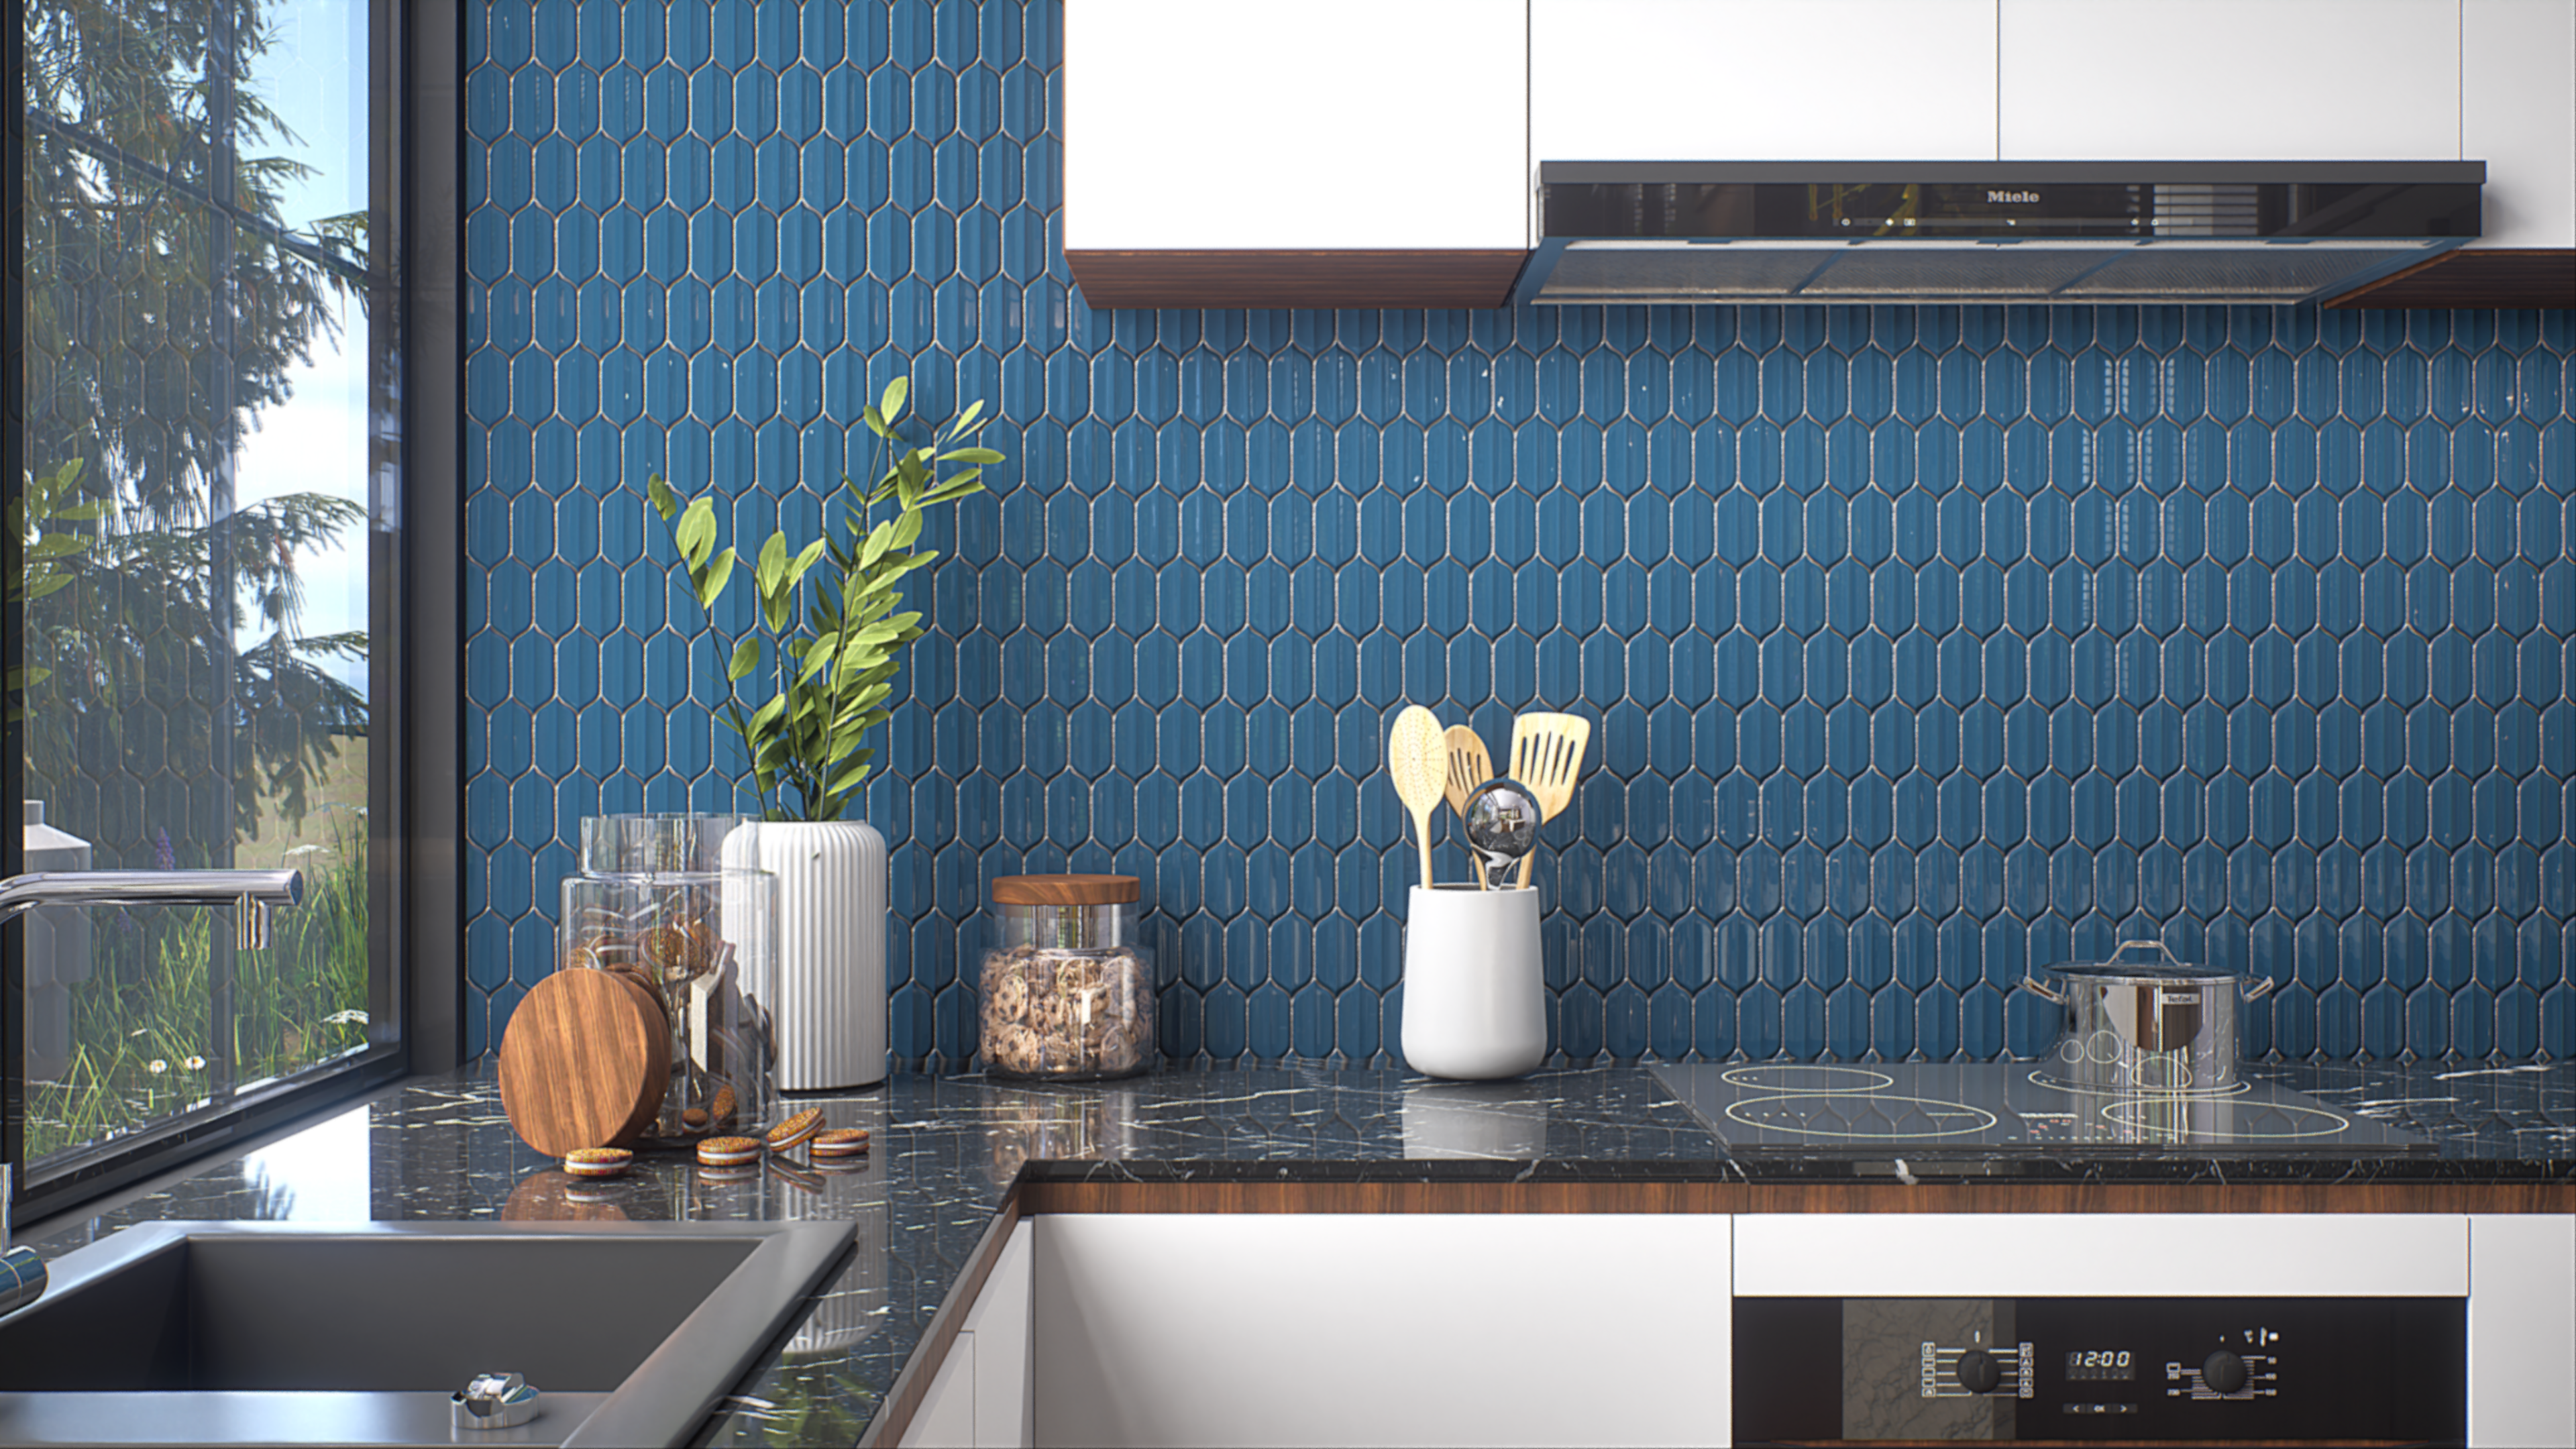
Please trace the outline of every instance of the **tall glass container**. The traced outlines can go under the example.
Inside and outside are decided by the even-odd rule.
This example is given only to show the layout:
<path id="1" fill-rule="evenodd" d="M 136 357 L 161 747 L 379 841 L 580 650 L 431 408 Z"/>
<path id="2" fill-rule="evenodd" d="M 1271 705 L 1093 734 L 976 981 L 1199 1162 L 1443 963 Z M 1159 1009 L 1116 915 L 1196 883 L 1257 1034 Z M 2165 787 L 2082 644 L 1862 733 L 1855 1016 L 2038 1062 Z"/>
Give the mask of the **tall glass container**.
<path id="1" fill-rule="evenodd" d="M 730 840 L 736 861 L 754 857 L 740 837 L 758 826 L 744 817 L 715 815 L 633 815 L 588 818 L 582 822 L 582 873 L 563 880 L 558 932 L 560 966 L 607 971 L 629 982 L 659 1009 L 671 1035 L 670 1080 L 647 1145 L 680 1146 L 712 1134 L 756 1129 L 771 1116 L 772 1028 L 768 1013 L 746 984 L 763 978 L 777 948 L 777 879 L 766 872 L 725 864 Z"/>
<path id="2" fill-rule="evenodd" d="M 1155 1061 L 1155 977 L 1153 951 L 1141 937 L 1138 878 L 1112 875 L 1003 876 L 992 881 L 986 950 L 980 967 L 981 1048 L 988 1070 L 997 1076 L 1077 1080 L 1122 1077 L 1148 1070 Z"/>

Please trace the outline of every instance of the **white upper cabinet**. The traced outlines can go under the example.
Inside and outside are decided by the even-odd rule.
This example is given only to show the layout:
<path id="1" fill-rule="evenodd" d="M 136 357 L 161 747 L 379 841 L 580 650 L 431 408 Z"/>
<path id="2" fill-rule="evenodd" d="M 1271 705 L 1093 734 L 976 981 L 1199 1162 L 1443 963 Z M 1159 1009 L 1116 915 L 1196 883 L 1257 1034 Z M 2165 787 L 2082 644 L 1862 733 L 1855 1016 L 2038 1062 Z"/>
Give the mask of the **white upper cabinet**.
<path id="1" fill-rule="evenodd" d="M 1065 7 L 1065 247 L 1070 250 L 1492 249 L 1527 246 L 1527 0 L 1306 0 L 1284 5 L 1215 0 L 1070 0 Z"/>
<path id="2" fill-rule="evenodd" d="M 2000 0 L 2000 157 L 2015 160 L 2453 160 L 2461 157 L 2461 0 Z"/>
<path id="3" fill-rule="evenodd" d="M 2461 155 L 2489 164 L 2481 247 L 2576 248 L 2576 0 L 2464 0 L 2461 17 L 2462 73 Z"/>
<path id="4" fill-rule="evenodd" d="M 1531 161 L 1702 160 L 1990 160 L 1995 158 L 1996 0 L 1531 0 L 1529 125 Z"/>

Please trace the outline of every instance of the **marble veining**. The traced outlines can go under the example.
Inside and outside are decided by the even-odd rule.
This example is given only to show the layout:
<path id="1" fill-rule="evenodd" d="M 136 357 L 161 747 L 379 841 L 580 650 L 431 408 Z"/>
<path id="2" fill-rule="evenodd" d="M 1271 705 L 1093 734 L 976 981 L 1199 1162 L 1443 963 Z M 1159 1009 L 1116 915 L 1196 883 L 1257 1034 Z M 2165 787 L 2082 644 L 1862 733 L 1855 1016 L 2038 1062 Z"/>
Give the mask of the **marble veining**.
<path id="1" fill-rule="evenodd" d="M 808 1097 L 832 1126 L 870 1128 L 876 1150 L 854 1165 L 776 1163 L 743 1179 L 710 1174 L 679 1158 L 645 1158 L 626 1179 L 576 1181 L 511 1135 L 488 1068 L 420 1079 L 76 1221 L 37 1224 L 28 1239 L 50 1258 L 138 1222 L 175 1219 L 341 1222 L 366 1220 L 849 1220 L 857 1226 L 858 1250 L 783 1350 L 726 1404 L 711 1438 L 716 1445 L 852 1444 L 864 1430 L 1020 1174 L 1056 1179 L 1426 1181 L 1795 1180 L 1856 1174 L 1853 1160 L 1735 1159 L 1642 1067 L 1565 1069 L 1500 1084 L 1442 1083 L 1385 1070 L 1274 1067 L 1168 1073 L 1084 1086 L 1001 1083 L 976 1076 L 903 1075 L 870 1092 Z M 2259 1074 L 2353 1112 L 2432 1137 L 2441 1155 L 2421 1159 L 2264 1161 L 2088 1159 L 2012 1163 L 2015 1180 L 2362 1180 L 2392 1176 L 2576 1183 L 2576 1065 L 2444 1069 L 2334 1064 L 2255 1067 Z"/>

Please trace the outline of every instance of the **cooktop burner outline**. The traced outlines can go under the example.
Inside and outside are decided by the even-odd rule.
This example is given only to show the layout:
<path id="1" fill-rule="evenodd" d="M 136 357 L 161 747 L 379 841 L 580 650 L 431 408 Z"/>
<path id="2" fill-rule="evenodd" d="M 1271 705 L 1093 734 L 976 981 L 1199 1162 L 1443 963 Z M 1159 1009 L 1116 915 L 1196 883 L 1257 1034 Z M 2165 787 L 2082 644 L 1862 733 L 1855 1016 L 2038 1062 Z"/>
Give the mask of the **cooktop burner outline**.
<path id="1" fill-rule="evenodd" d="M 1874 1092 L 1820 1093 L 1811 1092 L 1747 1099 L 1728 1104 L 1725 1115 L 1741 1124 L 1758 1130 L 1864 1141 L 1907 1141 L 1930 1140 L 1985 1132 L 2000 1125 L 2000 1118 L 1991 1111 L 1964 1103 Z M 1894 1130 L 1842 1131 L 1799 1124 L 1794 1126 L 1754 1121 L 1740 1114 L 1746 1109 L 1776 1104 L 1809 1101 L 1840 1105 L 1860 1098 L 1872 1103 L 1904 1102 L 1924 1107 L 1951 1109 L 1946 1115 L 1973 1116 L 1980 1120 L 1971 1125 L 1936 1131 L 1898 1131 Z"/>
<path id="2" fill-rule="evenodd" d="M 2257 1073 L 2223 1090 L 2137 1092 L 2053 1082 L 2045 1060 L 1989 1063 L 1750 1063 L 1652 1064 L 1652 1071 L 1731 1154 L 1869 1158 L 1892 1151 L 1941 1157 L 2213 1156 L 2218 1158 L 2317 1155 L 2372 1157 L 2430 1155 L 2439 1148 L 2423 1135 L 2354 1111 L 2349 1103 L 2321 1101 Z"/>
<path id="3" fill-rule="evenodd" d="M 1819 1095 L 1872 1092 L 1895 1085 L 1895 1078 L 1881 1071 L 1860 1067 L 1802 1063 L 1754 1065 L 1727 1069 L 1721 1079 L 1732 1086 L 1802 1095 Z M 1763 1080 L 1764 1077 L 1791 1078 L 1802 1074 L 1822 1074 L 1837 1081 L 1832 1083 L 1811 1083 L 1792 1080 Z M 1873 1079 L 1865 1085 L 1842 1085 L 1837 1082 L 1841 1077 L 1865 1077 Z"/>
<path id="4" fill-rule="evenodd" d="M 2185 1101 L 2221 1101 L 2247 1094 L 2253 1090 L 2253 1083 L 2243 1078 L 2224 1088 L 2141 1089 L 2132 1091 L 2117 1091 L 2087 1084 L 2079 1084 L 2051 1077 L 2043 1070 L 2031 1072 L 2028 1077 L 2032 1083 L 2048 1090 L 2083 1096 L 2107 1097 L 2122 1101 L 2169 1099 Z"/>
<path id="5" fill-rule="evenodd" d="M 2294 1121 L 2301 1117 L 2325 1119 L 2330 1125 L 2307 1131 L 2268 1131 L 2231 1123 L 2226 1136 L 2233 1141 L 2264 1140 L 2285 1140 L 2334 1136 L 2350 1129 L 2352 1120 L 2330 1110 L 2294 1103 L 2276 1102 L 2263 1104 L 2253 1110 L 2263 1113 L 2276 1113 Z M 2107 1104 L 2099 1111 L 2102 1119 L 2115 1125 L 2147 1131 L 2176 1130 L 2189 1133 L 2191 1128 L 2169 1129 L 2160 1124 L 2133 1120 L 2135 1116 L 2159 1105 L 2156 1099 L 2128 1099 Z M 2191 1099 L 2172 1099 L 2187 1103 Z"/>

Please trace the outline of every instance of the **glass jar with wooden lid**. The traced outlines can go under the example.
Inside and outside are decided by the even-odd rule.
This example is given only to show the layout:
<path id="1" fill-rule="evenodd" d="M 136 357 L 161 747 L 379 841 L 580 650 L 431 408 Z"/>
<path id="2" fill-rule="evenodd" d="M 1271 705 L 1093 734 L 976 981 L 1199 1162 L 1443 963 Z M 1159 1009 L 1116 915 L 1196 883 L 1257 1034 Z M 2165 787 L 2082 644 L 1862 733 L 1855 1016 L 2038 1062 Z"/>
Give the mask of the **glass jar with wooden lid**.
<path id="1" fill-rule="evenodd" d="M 980 967 L 980 1046 L 988 1071 L 1002 1077 L 1093 1080 L 1133 1075 L 1154 1066 L 1156 1025 L 1154 954 L 1142 938 L 1139 881 L 1134 876 L 1066 874 L 997 877 L 990 884 L 987 941 Z"/>

